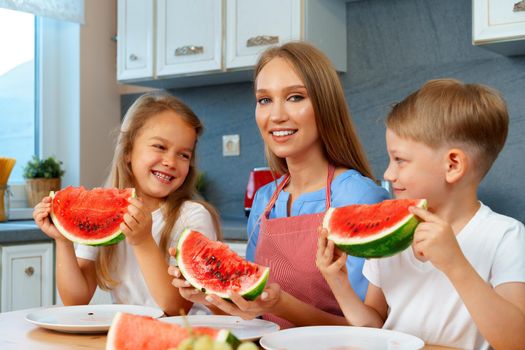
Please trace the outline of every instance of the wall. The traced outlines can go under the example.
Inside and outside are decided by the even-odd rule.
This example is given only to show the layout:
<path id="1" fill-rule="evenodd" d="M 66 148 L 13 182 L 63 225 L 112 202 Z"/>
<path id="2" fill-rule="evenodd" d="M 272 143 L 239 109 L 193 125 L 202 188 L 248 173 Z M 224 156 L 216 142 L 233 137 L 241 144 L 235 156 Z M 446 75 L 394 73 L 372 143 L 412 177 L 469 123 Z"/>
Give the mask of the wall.
<path id="1" fill-rule="evenodd" d="M 478 82 L 490 85 L 502 92 L 508 103 L 511 116 L 511 127 L 506 147 L 482 184 L 479 194 L 482 201 L 498 211 L 525 221 L 525 191 L 519 187 L 525 177 L 525 141 L 521 135 L 525 132 L 525 56 L 507 57 L 471 45 L 471 2 L 454 0 L 366 0 L 347 3 L 348 73 L 341 76 L 350 109 L 376 175 L 380 178 L 388 163 L 385 149 L 383 120 L 390 106 L 417 88 L 429 78 L 452 77 L 469 82 Z M 207 197 L 226 217 L 242 217 L 244 191 L 250 168 L 265 165 L 262 143 L 254 121 L 254 101 L 251 83 L 171 90 L 174 94 L 186 101 L 204 121 L 206 131 L 199 143 L 198 159 L 200 168 L 204 170 L 209 181 Z M 239 134 L 241 138 L 241 155 L 237 157 L 221 157 L 222 138 L 223 134 Z M 136 96 L 130 95 L 122 99 L 124 110 Z"/>

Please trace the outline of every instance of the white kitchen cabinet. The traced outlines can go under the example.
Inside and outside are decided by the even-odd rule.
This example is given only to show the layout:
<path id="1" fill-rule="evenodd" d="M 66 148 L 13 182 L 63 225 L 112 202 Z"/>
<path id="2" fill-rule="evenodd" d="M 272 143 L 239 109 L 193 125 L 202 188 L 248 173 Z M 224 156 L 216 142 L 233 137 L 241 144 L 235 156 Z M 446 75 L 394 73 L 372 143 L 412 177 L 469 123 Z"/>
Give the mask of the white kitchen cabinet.
<path id="1" fill-rule="evenodd" d="M 514 55 L 525 54 L 525 3 L 521 3 L 517 0 L 473 0 L 472 4 L 473 18 L 472 23 L 473 29 L 472 38 L 473 44 L 482 46 L 497 52 L 507 55 Z M 521 6 L 523 10 L 517 10 Z"/>
<path id="2" fill-rule="evenodd" d="M 157 0 L 157 22 L 156 31 L 157 35 L 156 56 L 156 75 L 162 76 L 210 71 L 219 71 L 222 67 L 222 59 L 221 55 L 222 47 L 222 9 L 221 2 L 216 0 L 200 0 L 196 1 L 178 0 Z"/>
<path id="3" fill-rule="evenodd" d="M 331 60 L 338 71 L 346 72 L 346 2 L 342 0 L 182 0 L 159 0 L 155 2 L 132 0 L 118 0 L 118 81 L 165 88 L 225 83 L 250 80 L 253 67 L 261 51 L 272 45 L 298 40 L 309 41 L 323 51 Z M 141 61 L 142 56 L 151 62 Z M 131 53 L 135 60 L 130 62 Z M 151 38 L 155 39 L 150 48 Z M 146 55 L 143 50 L 151 50 Z M 152 10 L 155 16 L 149 15 Z"/>
<path id="4" fill-rule="evenodd" d="M 268 0 L 264 1 L 254 0 L 226 0 L 227 8 L 226 51 L 226 68 L 250 68 L 255 65 L 260 53 L 269 46 L 283 44 L 290 41 L 303 40 L 310 42 L 322 50 L 331 60 L 338 71 L 346 71 L 346 16 L 345 3 L 337 0 Z"/>
<path id="5" fill-rule="evenodd" d="M 53 305 L 53 292 L 54 288 L 53 269 L 53 243 L 42 243 L 40 244 L 30 244 L 7 246 L 0 246 L 1 264 L 1 278 L 0 285 L 1 289 L 0 302 L 0 312 L 4 312 L 49 305 Z"/>
<path id="6" fill-rule="evenodd" d="M 118 10 L 117 61 L 117 79 L 122 81 L 133 79 L 149 78 L 153 77 L 154 72 L 153 65 L 153 42 L 154 38 L 153 33 L 153 1 L 135 0 L 118 0 Z"/>

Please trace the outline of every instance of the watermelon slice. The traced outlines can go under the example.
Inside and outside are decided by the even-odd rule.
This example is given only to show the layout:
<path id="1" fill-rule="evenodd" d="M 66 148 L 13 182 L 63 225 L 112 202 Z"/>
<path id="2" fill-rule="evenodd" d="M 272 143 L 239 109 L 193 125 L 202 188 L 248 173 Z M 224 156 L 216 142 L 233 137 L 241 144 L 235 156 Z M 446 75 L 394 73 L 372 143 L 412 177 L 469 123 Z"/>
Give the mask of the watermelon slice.
<path id="1" fill-rule="evenodd" d="M 61 234 L 70 240 L 81 244 L 97 246 L 114 244 L 123 240 L 125 236 L 120 229 L 120 225 L 129 205 L 128 199 L 135 196 L 135 190 L 131 188 L 124 189 L 104 188 L 96 188 L 88 191 L 83 187 L 74 187 L 70 186 L 59 191 L 50 193 L 52 204 L 51 219 Z"/>
<path id="2" fill-rule="evenodd" d="M 191 330 L 176 324 L 162 322 L 147 316 L 134 315 L 120 312 L 115 315 L 108 333 L 106 344 L 106 350 L 133 350 L 137 349 L 146 350 L 161 350 L 173 348 L 175 349 L 186 339 L 193 336 L 207 335 L 214 341 L 220 343 L 229 343 L 234 349 L 240 342 L 230 331 L 223 329 L 217 329 L 205 327 L 193 327 Z"/>
<path id="3" fill-rule="evenodd" d="M 388 200 L 372 205 L 353 205 L 336 208 L 328 208 L 323 221 L 323 226 L 328 232 L 328 239 L 333 241 L 338 248 L 353 256 L 369 258 L 375 258 L 391 256 L 407 248 L 412 242 L 414 232 L 419 222 L 418 218 L 407 209 L 411 206 L 426 208 L 427 202 L 423 199 L 401 199 L 397 200 Z"/>
<path id="4" fill-rule="evenodd" d="M 191 285 L 207 294 L 215 294 L 227 300 L 229 291 L 238 293 L 248 300 L 252 300 L 261 294 L 268 279 L 269 273 L 269 268 L 247 261 L 239 256 L 224 243 L 211 240 L 199 232 L 186 229 L 182 233 L 177 246 L 177 261 L 179 269 L 185 278 Z"/>

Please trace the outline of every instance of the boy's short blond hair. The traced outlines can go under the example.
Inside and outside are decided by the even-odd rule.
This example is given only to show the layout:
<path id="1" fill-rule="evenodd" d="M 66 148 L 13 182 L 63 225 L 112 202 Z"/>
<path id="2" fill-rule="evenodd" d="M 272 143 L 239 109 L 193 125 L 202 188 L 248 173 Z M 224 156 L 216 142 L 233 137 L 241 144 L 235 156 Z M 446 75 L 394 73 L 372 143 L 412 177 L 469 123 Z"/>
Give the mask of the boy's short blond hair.
<path id="1" fill-rule="evenodd" d="M 497 157 L 504 145 L 508 132 L 509 119 L 506 104 L 500 93 L 486 86 L 478 84 L 466 84 L 460 81 L 452 79 L 440 79 L 429 81 L 416 91 L 394 106 L 386 119 L 386 127 L 399 136 L 423 143 L 432 148 L 437 148 L 445 145 L 462 148 L 474 157 L 474 163 L 482 178 L 486 174 Z"/>

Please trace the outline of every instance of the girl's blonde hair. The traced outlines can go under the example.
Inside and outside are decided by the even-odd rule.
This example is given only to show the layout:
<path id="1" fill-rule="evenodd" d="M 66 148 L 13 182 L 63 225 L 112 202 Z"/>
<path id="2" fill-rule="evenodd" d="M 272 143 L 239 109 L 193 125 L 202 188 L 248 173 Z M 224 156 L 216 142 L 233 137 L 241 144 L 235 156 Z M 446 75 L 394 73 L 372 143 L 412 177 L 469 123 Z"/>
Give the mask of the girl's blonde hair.
<path id="1" fill-rule="evenodd" d="M 134 141 L 148 119 L 166 111 L 173 111 L 191 127 L 195 130 L 197 137 L 202 134 L 203 126 L 193 111 L 179 99 L 165 92 L 155 92 L 142 95 L 136 100 L 128 110 L 122 123 L 118 137 L 109 177 L 106 181 L 106 186 L 120 189 L 134 187 L 135 181 L 128 159 L 134 145 Z M 192 200 L 201 204 L 210 212 L 219 239 L 222 239 L 218 214 L 212 206 L 204 201 L 194 200 L 197 174 L 196 165 L 196 142 L 186 179 L 179 188 L 168 195 L 161 209 L 165 219 L 165 223 L 161 231 L 161 236 L 159 244 L 159 248 L 166 253 L 166 261 L 169 257 L 167 248 L 170 241 L 174 225 L 179 216 L 181 207 L 185 201 Z M 95 264 L 98 285 L 103 289 L 108 290 L 114 288 L 119 282 L 113 278 L 111 272 L 117 269 L 112 264 L 116 250 L 116 245 L 112 246 L 101 247 Z"/>
<path id="2" fill-rule="evenodd" d="M 266 64 L 276 57 L 285 59 L 293 68 L 303 82 L 312 102 L 316 122 L 324 153 L 328 161 L 334 165 L 357 170 L 364 176 L 374 179 L 371 169 L 360 142 L 348 110 L 343 91 L 339 78 L 329 59 L 319 50 L 310 44 L 303 42 L 292 42 L 279 46 L 270 48 L 263 52 L 259 59 L 254 72 L 254 89 L 257 90 L 257 77 Z M 288 172 L 286 159 L 278 157 L 265 145 L 265 152 L 270 167 L 275 171 L 282 174 Z"/>
<path id="3" fill-rule="evenodd" d="M 508 133 L 509 118 L 506 104 L 499 92 L 481 84 L 466 84 L 456 79 L 435 79 L 427 82 L 418 90 L 409 95 L 402 101 L 394 105 L 386 120 L 386 126 L 399 136 L 423 143 L 432 148 L 438 148 L 444 145 L 456 146 L 463 146 L 475 159 L 474 163 L 481 177 L 486 174 L 502 149 Z"/>

